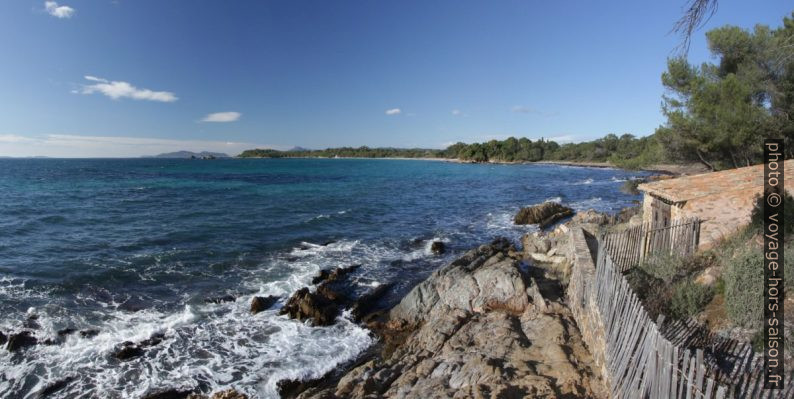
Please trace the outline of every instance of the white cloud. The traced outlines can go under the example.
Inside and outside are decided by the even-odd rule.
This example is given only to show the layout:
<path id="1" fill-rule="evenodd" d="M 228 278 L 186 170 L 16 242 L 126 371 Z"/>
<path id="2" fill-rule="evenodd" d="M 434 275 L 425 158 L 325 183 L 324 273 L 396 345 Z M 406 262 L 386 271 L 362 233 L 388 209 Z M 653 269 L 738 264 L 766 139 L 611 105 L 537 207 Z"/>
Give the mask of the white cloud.
<path id="1" fill-rule="evenodd" d="M 70 18 L 75 13 L 75 9 L 65 5 L 59 6 L 57 2 L 53 1 L 45 1 L 45 9 L 49 15 L 62 19 L 63 18 Z"/>
<path id="2" fill-rule="evenodd" d="M 456 109 L 455 109 L 451 111 L 451 114 L 455 116 L 460 116 L 464 114 L 460 111 L 461 110 Z"/>
<path id="3" fill-rule="evenodd" d="M 0 134 L 0 156 L 12 156 L 17 157 L 40 156 L 73 158 L 78 157 L 136 157 L 183 150 L 198 152 L 203 151 L 222 152 L 234 156 L 247 149 L 258 148 L 270 148 L 283 149 L 278 146 L 263 144 L 206 140 L 184 140 L 153 138 L 101 136 L 91 136 L 56 134 L 41 136 L 23 136 L 8 134 Z"/>
<path id="4" fill-rule="evenodd" d="M 178 100 L 174 93 L 165 91 L 155 91 L 147 89 L 140 89 L 127 82 L 121 81 L 109 81 L 105 79 L 89 75 L 85 75 L 85 79 L 95 83 L 88 85 L 83 85 L 80 90 L 75 91 L 78 93 L 87 94 L 99 93 L 116 100 L 122 98 L 129 98 L 137 100 L 143 100 L 163 102 L 173 102 Z"/>
<path id="5" fill-rule="evenodd" d="M 222 112 L 212 113 L 205 116 L 201 121 L 204 122 L 232 122 L 236 121 L 241 117 L 241 113 L 237 112 L 233 112 Z"/>
<path id="6" fill-rule="evenodd" d="M 518 105 L 512 108 L 511 111 L 515 113 L 532 114 L 549 117 L 554 116 L 557 114 L 554 112 L 548 112 L 539 110 L 531 107 Z"/>
<path id="7" fill-rule="evenodd" d="M 385 114 L 388 115 L 398 115 L 402 112 L 400 108 L 393 108 L 385 111 Z"/>

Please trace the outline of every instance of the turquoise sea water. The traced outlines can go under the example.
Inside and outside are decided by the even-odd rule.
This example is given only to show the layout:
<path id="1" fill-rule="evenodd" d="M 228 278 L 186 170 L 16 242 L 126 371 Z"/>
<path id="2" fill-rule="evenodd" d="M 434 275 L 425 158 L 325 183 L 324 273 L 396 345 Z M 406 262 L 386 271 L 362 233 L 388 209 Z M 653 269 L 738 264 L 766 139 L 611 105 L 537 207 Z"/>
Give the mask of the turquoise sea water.
<path id="1" fill-rule="evenodd" d="M 136 397 L 163 388 L 196 389 L 207 392 L 232 386 L 255 397 L 276 397 L 275 384 L 280 379 L 317 377 L 356 356 L 373 342 L 367 331 L 344 317 L 334 326 L 315 328 L 276 314 L 279 306 L 254 316 L 247 311 L 252 295 L 280 295 L 283 299 L 307 284 L 319 270 L 361 263 L 353 278 L 353 290 L 361 293 L 387 282 L 396 286 L 379 306 L 388 306 L 437 267 L 471 247 L 503 235 L 515 241 L 534 226 L 512 226 L 512 217 L 519 207 L 555 199 L 575 208 L 615 212 L 638 198 L 618 192 L 623 180 L 639 174 L 617 170 L 540 165 L 479 165 L 426 161 L 323 159 L 236 159 L 211 161 L 146 159 L 107 160 L 0 159 L 0 332 L 11 333 L 28 329 L 40 340 L 58 340 L 57 331 L 67 328 L 99 330 L 94 338 L 72 334 L 51 345 L 38 345 L 16 354 L 0 349 L 0 398 L 32 397 L 51 383 L 71 377 L 69 384 L 51 397 Z M 137 358 L 122 363 L 111 356 L 123 341 L 139 342 L 161 332 L 166 338 Z M 428 249 L 433 239 L 446 242 L 450 252 L 436 257 Z M 232 303 L 206 303 L 205 299 L 231 294 L 238 299 Z"/>

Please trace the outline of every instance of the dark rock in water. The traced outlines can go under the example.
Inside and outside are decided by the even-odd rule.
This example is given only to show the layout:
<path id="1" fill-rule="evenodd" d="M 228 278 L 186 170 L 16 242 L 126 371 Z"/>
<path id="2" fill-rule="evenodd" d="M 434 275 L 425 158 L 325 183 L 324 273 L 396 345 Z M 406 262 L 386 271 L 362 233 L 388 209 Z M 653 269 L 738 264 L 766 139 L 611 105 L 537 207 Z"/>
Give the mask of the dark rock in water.
<path id="1" fill-rule="evenodd" d="M 431 245 L 431 251 L 435 254 L 442 254 L 446 252 L 446 247 L 444 243 L 440 241 L 434 241 Z"/>
<path id="2" fill-rule="evenodd" d="M 331 244 L 336 243 L 336 240 L 328 240 L 330 241 L 325 241 L 325 242 L 320 245 L 322 246 L 327 246 Z"/>
<path id="3" fill-rule="evenodd" d="M 23 331 L 16 334 L 11 334 L 8 339 L 7 346 L 7 350 L 12 352 L 28 347 L 36 345 L 38 342 L 37 338 L 31 335 L 31 331 Z"/>
<path id="4" fill-rule="evenodd" d="M 316 285 L 319 283 L 331 281 L 335 281 L 357 270 L 362 265 L 357 264 L 346 267 L 339 267 L 329 272 L 328 270 L 321 270 L 312 280 L 312 284 Z"/>
<path id="5" fill-rule="evenodd" d="M 140 347 L 135 345 L 130 342 L 125 342 L 123 347 L 119 351 L 114 354 L 114 357 L 122 361 L 129 360 L 138 357 L 142 356 L 144 354 L 144 350 Z"/>
<path id="6" fill-rule="evenodd" d="M 237 299 L 232 295 L 223 295 L 225 296 L 207 298 L 203 301 L 206 303 L 210 303 L 219 304 L 229 302 L 233 302 Z"/>
<path id="7" fill-rule="evenodd" d="M 38 329 L 40 328 L 40 324 L 38 322 L 38 315 L 34 314 L 32 314 L 23 322 L 23 326 L 24 328 L 33 329 Z"/>
<path id="8" fill-rule="evenodd" d="M 328 279 L 330 274 L 330 271 L 326 270 L 320 270 L 318 274 L 312 279 L 312 284 L 315 285 Z"/>
<path id="9" fill-rule="evenodd" d="M 159 345 L 165 338 L 165 334 L 161 333 L 154 333 L 151 337 L 136 344 L 126 340 L 119 349 L 113 356 L 122 361 L 142 356 L 145 352 L 144 349 Z"/>
<path id="10" fill-rule="evenodd" d="M 361 321 L 367 318 L 377 306 L 379 300 L 385 296 L 395 284 L 390 283 L 380 285 L 356 300 L 352 308 L 352 314 L 356 321 Z"/>
<path id="11" fill-rule="evenodd" d="M 280 398 L 295 398 L 309 388 L 316 384 L 319 380 L 311 380 L 305 381 L 293 379 L 289 379 L 285 380 L 277 381 L 277 391 Z M 328 399 L 332 398 L 330 395 Z"/>
<path id="12" fill-rule="evenodd" d="M 567 207 L 555 202 L 543 202 L 545 203 L 529 207 L 522 208 L 514 217 L 514 223 L 519 225 L 532 224 L 538 224 L 540 228 L 544 228 L 563 218 L 573 215 L 573 209 Z"/>
<path id="13" fill-rule="evenodd" d="M 64 337 L 68 335 L 70 335 L 78 331 L 74 328 L 65 328 L 60 330 L 57 333 L 58 337 Z"/>
<path id="14" fill-rule="evenodd" d="M 252 314 L 256 314 L 260 312 L 268 309 L 274 305 L 278 301 L 279 297 L 277 296 L 270 296 L 264 297 L 256 296 L 251 300 L 250 310 Z"/>
<path id="15" fill-rule="evenodd" d="M 2 345 L 6 343 L 8 338 L 7 337 L 1 330 L 0 333 L 0 345 Z"/>
<path id="16" fill-rule="evenodd" d="M 145 348 L 146 348 L 160 344 L 165 338 L 165 334 L 161 333 L 155 333 L 149 338 L 140 342 L 140 347 Z"/>
<path id="17" fill-rule="evenodd" d="M 217 392 L 212 395 L 211 399 L 248 399 L 248 396 L 233 389 L 228 389 L 228 390 Z"/>
<path id="18" fill-rule="evenodd" d="M 84 330 L 81 330 L 79 334 L 83 338 L 91 338 L 99 334 L 99 330 L 93 329 L 88 329 Z"/>
<path id="19" fill-rule="evenodd" d="M 168 390 L 165 390 L 149 394 L 143 397 L 143 399 L 183 399 L 187 398 L 193 393 L 192 390 L 166 389 Z"/>
<path id="20" fill-rule="evenodd" d="M 67 377 L 57 381 L 50 384 L 38 393 L 38 398 L 45 398 L 63 389 L 70 383 L 75 380 L 75 377 Z"/>
<path id="21" fill-rule="evenodd" d="M 314 325 L 323 326 L 332 325 L 340 311 L 339 307 L 327 298 L 319 294 L 310 292 L 308 288 L 304 287 L 293 294 L 281 310 L 279 314 L 288 314 L 290 318 L 301 320 L 311 320 Z"/>

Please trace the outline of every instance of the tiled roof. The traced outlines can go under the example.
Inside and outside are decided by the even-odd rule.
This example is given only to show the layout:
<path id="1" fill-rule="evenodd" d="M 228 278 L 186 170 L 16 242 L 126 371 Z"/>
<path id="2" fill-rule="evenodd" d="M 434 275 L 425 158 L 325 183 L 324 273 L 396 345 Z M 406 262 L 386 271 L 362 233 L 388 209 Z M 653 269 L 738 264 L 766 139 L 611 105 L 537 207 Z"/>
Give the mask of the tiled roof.
<path id="1" fill-rule="evenodd" d="M 637 189 L 672 202 L 682 202 L 701 197 L 723 194 L 727 192 L 740 191 L 748 191 L 754 195 L 763 190 L 763 172 L 764 164 L 753 166 L 682 177 L 648 183 L 640 184 Z M 784 181 L 787 191 L 794 189 L 794 160 L 788 160 L 783 163 L 786 172 Z"/>

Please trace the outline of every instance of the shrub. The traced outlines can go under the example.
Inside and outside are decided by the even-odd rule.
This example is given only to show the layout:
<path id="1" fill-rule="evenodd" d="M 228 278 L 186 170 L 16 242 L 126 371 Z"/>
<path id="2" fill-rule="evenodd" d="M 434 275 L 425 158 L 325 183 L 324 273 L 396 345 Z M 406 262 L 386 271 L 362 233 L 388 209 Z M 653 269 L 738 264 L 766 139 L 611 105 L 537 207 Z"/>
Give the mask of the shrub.
<path id="1" fill-rule="evenodd" d="M 728 317 L 735 323 L 747 327 L 757 327 L 761 325 L 763 311 L 763 254 L 759 249 L 747 246 L 732 257 L 724 260 L 725 306 Z"/>
<path id="2" fill-rule="evenodd" d="M 627 281 L 643 304 L 650 317 L 655 320 L 659 314 L 668 314 L 671 291 L 669 288 L 669 284 L 660 279 L 656 278 L 649 274 L 641 268 L 633 268 L 625 274 Z"/>
<path id="3" fill-rule="evenodd" d="M 687 276 L 696 271 L 704 269 L 713 263 L 713 260 L 709 254 L 686 256 L 674 254 L 661 253 L 647 258 L 639 267 L 648 274 L 665 282 L 670 283 L 682 277 Z"/>
<path id="4" fill-rule="evenodd" d="M 784 233 L 788 234 L 794 232 L 794 198 L 786 191 L 783 196 L 784 202 L 783 200 L 784 211 L 782 219 L 784 223 Z M 755 204 L 751 214 L 751 221 L 750 226 L 753 230 L 753 232 L 761 232 L 763 225 L 763 221 L 764 197 L 760 195 L 756 197 Z"/>
<path id="5" fill-rule="evenodd" d="M 673 317 L 678 318 L 686 318 L 695 315 L 705 308 L 706 305 L 712 300 L 714 293 L 712 288 L 700 285 L 695 283 L 690 279 L 686 279 L 676 284 L 674 287 L 670 305 L 670 312 Z"/>

